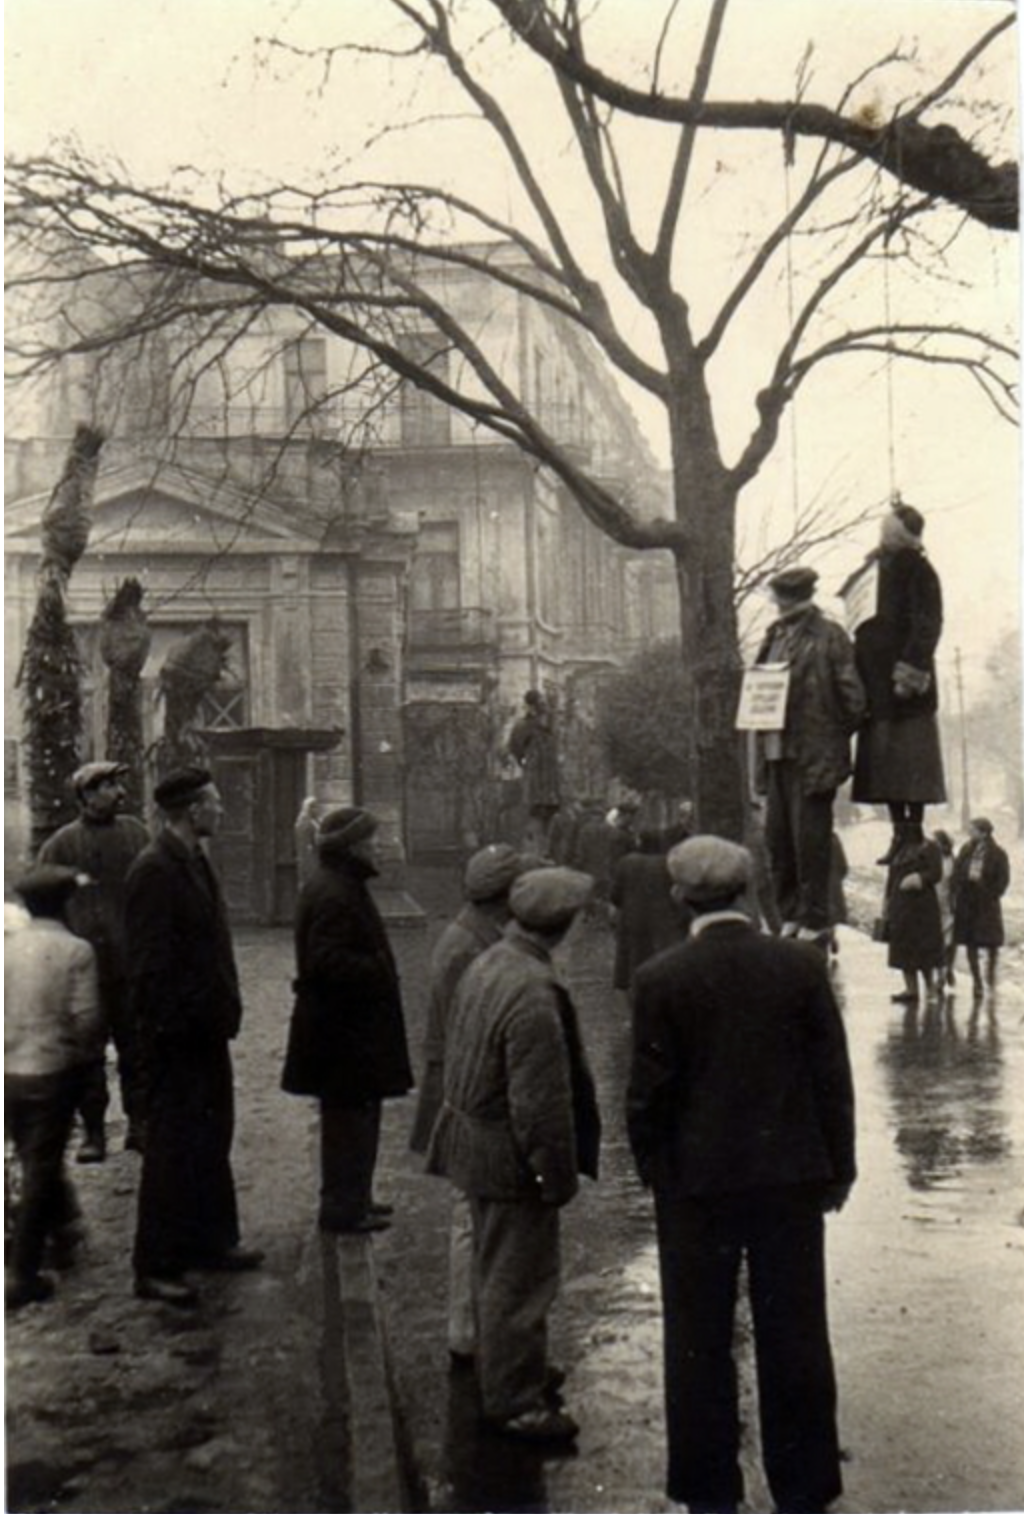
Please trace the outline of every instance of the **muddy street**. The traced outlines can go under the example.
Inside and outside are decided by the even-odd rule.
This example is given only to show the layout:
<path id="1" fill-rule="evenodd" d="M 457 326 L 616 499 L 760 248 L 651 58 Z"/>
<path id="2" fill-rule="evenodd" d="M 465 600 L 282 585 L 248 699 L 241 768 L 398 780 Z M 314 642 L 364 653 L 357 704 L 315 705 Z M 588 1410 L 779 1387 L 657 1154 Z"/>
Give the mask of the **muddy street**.
<path id="1" fill-rule="evenodd" d="M 407 1150 L 413 1100 L 387 1106 L 379 1194 L 397 1205 L 393 1228 L 377 1237 L 322 1245 L 316 1230 L 312 1108 L 277 1091 L 292 962 L 288 932 L 239 934 L 248 1019 L 237 1047 L 238 1125 L 236 1167 L 245 1238 L 267 1249 L 265 1269 L 253 1276 L 204 1278 L 202 1307 L 191 1317 L 132 1298 L 129 1260 L 138 1159 L 122 1151 L 116 1103 L 112 1107 L 112 1154 L 102 1167 L 74 1168 L 91 1233 L 80 1267 L 61 1277 L 57 1301 L 12 1315 L 7 1328 L 8 1507 L 19 1510 L 118 1511 L 384 1509 L 635 1511 L 664 1509 L 658 1285 L 650 1203 L 633 1176 L 621 1119 L 629 1040 L 625 1007 L 610 991 L 611 936 L 599 920 L 577 928 L 563 956 L 601 1092 L 605 1129 L 601 1181 L 586 1185 L 564 1216 L 564 1289 L 553 1320 L 553 1358 L 567 1369 L 566 1402 L 583 1424 L 576 1453 L 555 1457 L 510 1446 L 479 1429 L 473 1372 L 449 1370 L 444 1330 L 448 1193 Z M 897 983 L 884 967 L 884 948 L 847 929 L 836 968 L 857 1080 L 861 1178 L 847 1208 L 829 1224 L 830 1300 L 847 1483 L 839 1512 L 1024 1508 L 1024 1445 L 1018 1403 L 1024 1356 L 1024 977 L 1019 953 L 1008 953 L 998 994 L 976 1006 L 961 980 L 952 999 L 912 1014 L 889 1002 Z M 434 933 L 457 902 L 449 878 L 419 879 L 413 892 L 430 909 L 430 928 L 396 931 L 408 1003 L 410 1039 L 418 1060 L 427 954 Z M 756 1418 L 749 1360 L 744 1363 L 749 1508 L 771 1507 L 756 1467 Z M 379 1324 L 386 1337 L 389 1378 L 351 1398 Z"/>

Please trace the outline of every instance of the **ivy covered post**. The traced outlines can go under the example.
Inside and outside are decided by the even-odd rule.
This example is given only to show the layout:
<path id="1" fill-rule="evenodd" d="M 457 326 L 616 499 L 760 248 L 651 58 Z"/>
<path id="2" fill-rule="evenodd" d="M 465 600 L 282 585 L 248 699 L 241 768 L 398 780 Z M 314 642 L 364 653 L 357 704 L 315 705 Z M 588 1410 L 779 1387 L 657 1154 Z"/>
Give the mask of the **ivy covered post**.
<path id="1" fill-rule="evenodd" d="M 41 557 L 37 603 L 28 632 L 19 680 L 24 709 L 32 851 L 75 814 L 70 778 L 78 765 L 82 725 L 81 665 L 73 631 L 67 617 L 66 590 L 73 568 L 87 547 L 91 523 L 91 503 L 104 434 L 82 423 L 76 429 L 60 478 L 51 495 L 41 520 Z"/>
<path id="2" fill-rule="evenodd" d="M 142 604 L 144 589 L 136 578 L 126 578 L 104 608 L 100 636 L 100 652 L 108 671 L 108 698 L 106 755 L 108 759 L 124 764 L 127 770 L 125 781 L 128 810 L 141 816 L 144 803 L 143 765 L 144 747 L 141 673 L 150 649 L 152 636 Z"/>

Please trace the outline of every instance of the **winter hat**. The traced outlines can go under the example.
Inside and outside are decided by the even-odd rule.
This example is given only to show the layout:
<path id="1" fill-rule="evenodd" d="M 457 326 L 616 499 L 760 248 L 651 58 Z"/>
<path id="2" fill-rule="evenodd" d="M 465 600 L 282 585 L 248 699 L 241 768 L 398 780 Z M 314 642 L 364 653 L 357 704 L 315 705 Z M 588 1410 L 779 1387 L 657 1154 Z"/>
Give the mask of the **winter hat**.
<path id="1" fill-rule="evenodd" d="M 158 806 L 166 811 L 172 811 L 183 808 L 200 797 L 204 789 L 213 783 L 213 775 L 208 769 L 197 766 L 187 766 L 173 771 L 155 786 L 153 797 Z"/>
<path id="2" fill-rule="evenodd" d="M 914 536 L 918 538 L 922 536 L 925 523 L 923 515 L 913 506 L 902 503 L 893 505 L 893 512 L 905 528 Z"/>
<path id="3" fill-rule="evenodd" d="M 466 899 L 475 902 L 497 899 L 507 894 L 512 884 L 524 869 L 524 859 L 513 847 L 505 843 L 490 844 L 477 852 L 468 861 L 464 877 L 464 891 Z"/>
<path id="4" fill-rule="evenodd" d="M 752 857 L 746 848 L 718 836 L 702 834 L 683 841 L 669 852 L 667 862 L 670 875 L 688 901 L 696 905 L 730 901 L 745 889 L 752 877 Z"/>
<path id="5" fill-rule="evenodd" d="M 553 866 L 531 870 L 522 874 L 513 883 L 509 896 L 509 906 L 514 917 L 528 929 L 555 931 L 568 925 L 590 898 L 594 887 L 594 881 L 589 874 L 565 867 Z"/>
<path id="6" fill-rule="evenodd" d="M 373 834 L 379 828 L 379 821 L 369 810 L 356 806 L 343 806 L 330 811 L 321 822 L 317 842 L 318 852 L 336 855 Z"/>

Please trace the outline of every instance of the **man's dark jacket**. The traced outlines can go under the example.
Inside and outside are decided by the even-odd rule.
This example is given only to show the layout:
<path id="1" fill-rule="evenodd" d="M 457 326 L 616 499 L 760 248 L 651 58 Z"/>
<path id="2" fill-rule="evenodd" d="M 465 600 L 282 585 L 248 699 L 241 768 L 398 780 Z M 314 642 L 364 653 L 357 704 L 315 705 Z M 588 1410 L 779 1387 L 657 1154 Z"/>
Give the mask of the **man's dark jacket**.
<path id="1" fill-rule="evenodd" d="M 295 930 L 297 971 L 296 992 L 282 1084 L 287 1093 L 316 1096 L 343 1105 L 405 1094 L 413 1085 L 396 965 L 381 916 L 366 884 L 374 869 L 359 859 L 346 855 L 321 862 L 299 896 Z"/>
<path id="2" fill-rule="evenodd" d="M 722 920 L 644 964 L 634 979 L 634 1054 L 627 1103 L 628 1133 L 642 1180 L 682 1196 L 718 1195 L 781 1185 L 850 1184 L 855 1177 L 853 1088 L 844 1028 L 823 961 L 813 949 L 764 935 L 740 920 Z"/>
<path id="3" fill-rule="evenodd" d="M 756 660 L 759 665 L 771 659 L 777 633 L 786 625 L 790 640 L 790 681 L 785 718 L 782 756 L 795 762 L 800 772 L 802 791 L 809 795 L 826 793 L 838 787 L 851 774 L 850 739 L 864 718 L 866 703 L 863 685 L 855 665 L 853 646 L 844 628 L 822 614 L 817 605 L 811 605 L 800 617 L 773 623 L 765 634 Z"/>
<path id="4" fill-rule="evenodd" d="M 125 918 L 130 1009 L 138 1024 L 149 1057 L 160 1057 L 166 1049 L 225 1043 L 236 1036 L 241 1025 L 242 1008 L 237 971 L 224 903 L 214 873 L 204 858 L 192 856 L 183 842 L 167 829 L 135 859 L 126 881 Z"/>
<path id="5" fill-rule="evenodd" d="M 172 832 L 166 829 L 136 860 L 127 877 L 125 916 L 130 1011 L 138 1023 L 143 1077 L 141 1107 L 147 1122 L 133 1263 L 139 1275 L 168 1276 L 222 1254 L 239 1242 L 239 1225 L 230 1158 L 234 1121 L 233 1081 L 229 1045 L 239 1030 L 243 1008 L 224 902 L 215 875 L 202 853 L 194 853 Z"/>

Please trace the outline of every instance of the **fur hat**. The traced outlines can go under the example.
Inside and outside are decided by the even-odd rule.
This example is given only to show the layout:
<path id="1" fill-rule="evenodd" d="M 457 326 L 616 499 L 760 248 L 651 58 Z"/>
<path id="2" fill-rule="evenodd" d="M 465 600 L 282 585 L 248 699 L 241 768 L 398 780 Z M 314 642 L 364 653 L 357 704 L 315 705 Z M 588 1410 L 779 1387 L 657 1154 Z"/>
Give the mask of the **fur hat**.
<path id="1" fill-rule="evenodd" d="M 744 890 L 752 876 L 752 857 L 747 849 L 726 839 L 712 835 L 698 835 L 683 841 L 668 853 L 667 864 L 670 875 L 688 901 L 696 905 L 731 900 Z"/>
<path id="2" fill-rule="evenodd" d="M 373 834 L 379 828 L 379 821 L 369 810 L 356 806 L 342 806 L 331 811 L 322 819 L 317 840 L 317 850 L 335 855 Z"/>
<path id="3" fill-rule="evenodd" d="M 506 895 L 515 880 L 524 869 L 524 858 L 513 847 L 505 843 L 490 844 L 477 852 L 468 860 L 464 877 L 464 894 L 469 901 L 478 902 L 500 898 Z"/>
<path id="4" fill-rule="evenodd" d="M 155 801 L 160 808 L 172 811 L 184 807 L 200 797 L 204 789 L 213 783 L 213 775 L 208 769 L 197 766 L 188 766 L 173 771 L 155 786 L 153 796 Z"/>
<path id="5" fill-rule="evenodd" d="M 513 883 L 509 896 L 509 906 L 514 917 L 529 930 L 553 931 L 566 927 L 590 898 L 594 888 L 594 881 L 590 875 L 566 867 L 552 866 L 532 870 L 522 874 Z"/>

